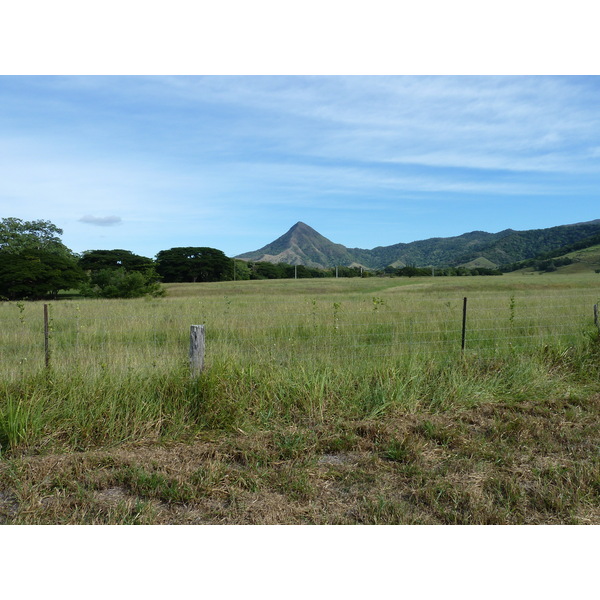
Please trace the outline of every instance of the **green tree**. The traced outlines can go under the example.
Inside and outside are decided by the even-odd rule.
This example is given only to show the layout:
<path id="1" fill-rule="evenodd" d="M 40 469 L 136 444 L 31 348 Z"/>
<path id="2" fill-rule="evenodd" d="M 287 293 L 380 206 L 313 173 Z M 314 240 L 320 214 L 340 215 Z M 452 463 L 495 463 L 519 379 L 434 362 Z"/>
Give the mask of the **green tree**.
<path id="1" fill-rule="evenodd" d="M 59 236 L 64 232 L 50 222 L 42 220 L 27 221 L 11 217 L 0 219 L 0 296 L 10 299 L 36 299 L 48 296 L 56 296 L 59 290 L 76 287 L 86 276 L 78 266 L 76 257 L 61 241 Z"/>
<path id="2" fill-rule="evenodd" d="M 88 250 L 82 253 L 79 263 L 82 268 L 87 271 L 99 271 L 105 269 L 119 269 L 123 268 L 129 271 L 143 272 L 155 267 L 155 263 L 152 259 L 137 255 L 127 250 L 115 249 L 113 250 Z"/>
<path id="3" fill-rule="evenodd" d="M 11 217 L 0 219 L 0 251 L 14 254 L 29 250 L 41 250 L 72 257 L 72 252 L 62 243 L 59 236 L 63 235 L 63 231 L 49 221 L 43 220 L 25 221 Z"/>
<path id="4" fill-rule="evenodd" d="M 408 265 L 396 270 L 396 274 L 400 276 L 405 276 L 409 277 L 418 276 L 427 276 L 431 275 L 431 271 L 429 269 L 419 268 L 412 265 Z"/>
<path id="5" fill-rule="evenodd" d="M 17 253 L 0 251 L 0 296 L 9 300 L 26 299 L 38 299 L 48 296 L 56 296 L 59 290 L 75 288 L 86 279 L 85 274 L 74 258 L 41 249 L 27 249 Z"/>
<path id="6" fill-rule="evenodd" d="M 252 264 L 252 279 L 280 279 L 285 277 L 285 268 L 280 264 L 276 264 L 268 262 L 257 262 Z"/>
<path id="7" fill-rule="evenodd" d="M 179 247 L 159 252 L 156 257 L 157 265 L 156 270 L 165 282 L 209 282 L 229 280 L 233 279 L 233 260 L 229 258 L 220 250 L 207 247 Z"/>
<path id="8" fill-rule="evenodd" d="M 249 266 L 247 261 L 242 260 L 238 259 L 233 259 L 234 265 L 234 280 L 249 280 L 251 277 L 251 270 Z"/>
<path id="9" fill-rule="evenodd" d="M 113 250 L 92 250 L 84 252 L 79 260 L 79 265 L 89 273 L 89 280 L 80 289 L 80 293 L 85 296 L 109 298 L 131 298 L 149 295 L 154 297 L 164 295 L 164 290 L 159 283 L 160 277 L 155 269 L 155 264 L 153 260 L 121 249 Z"/>

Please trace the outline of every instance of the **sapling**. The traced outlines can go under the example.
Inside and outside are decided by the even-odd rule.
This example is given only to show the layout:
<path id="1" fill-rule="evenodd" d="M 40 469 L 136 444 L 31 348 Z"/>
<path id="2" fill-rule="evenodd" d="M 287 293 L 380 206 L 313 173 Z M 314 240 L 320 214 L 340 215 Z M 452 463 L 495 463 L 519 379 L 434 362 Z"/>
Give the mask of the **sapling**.
<path id="1" fill-rule="evenodd" d="M 25 324 L 25 318 L 24 316 L 25 306 L 24 302 L 16 302 L 16 305 L 19 310 L 19 319 L 22 326 L 26 325 Z"/>
<path id="2" fill-rule="evenodd" d="M 373 311 L 377 311 L 380 307 L 385 305 L 385 301 L 381 298 L 375 297 L 372 298 L 373 306 Z"/>
<path id="3" fill-rule="evenodd" d="M 333 303 L 334 325 L 334 329 L 337 331 L 339 328 L 339 312 L 341 307 L 341 303 L 337 302 Z"/>
<path id="4" fill-rule="evenodd" d="M 514 294 L 510 296 L 509 310 L 510 314 L 509 318 L 509 322 L 512 328 L 514 326 L 515 312 L 515 299 Z"/>

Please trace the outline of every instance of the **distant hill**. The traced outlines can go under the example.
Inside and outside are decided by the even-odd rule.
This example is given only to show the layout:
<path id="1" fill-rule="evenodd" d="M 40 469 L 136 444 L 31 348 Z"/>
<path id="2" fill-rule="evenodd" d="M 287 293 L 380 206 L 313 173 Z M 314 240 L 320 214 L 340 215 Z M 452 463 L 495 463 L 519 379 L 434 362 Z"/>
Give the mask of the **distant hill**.
<path id="1" fill-rule="evenodd" d="M 458 266 L 464 267 L 469 269 L 484 268 L 489 268 L 493 269 L 498 266 L 482 256 L 465 263 Z"/>
<path id="2" fill-rule="evenodd" d="M 403 243 L 371 249 L 349 248 L 332 242 L 304 223 L 298 222 L 285 234 L 259 250 L 242 254 L 235 258 L 276 263 L 283 262 L 294 265 L 304 265 L 308 267 L 329 268 L 335 266 L 362 266 L 373 269 L 381 269 L 391 265 L 398 267 L 409 265 L 420 267 L 434 266 L 484 265 L 491 267 L 507 265 L 556 251 L 560 248 L 572 246 L 586 239 L 600 234 L 600 219 L 592 221 L 543 229 L 519 231 L 508 229 L 495 234 L 482 231 L 475 231 L 449 238 L 434 238 L 408 243 Z"/>
<path id="3" fill-rule="evenodd" d="M 503 271 L 527 270 L 550 271 L 557 271 L 565 273 L 573 273 L 594 270 L 600 270 L 600 234 L 596 234 L 573 243 L 563 246 L 549 252 L 539 254 L 533 258 L 503 266 Z"/>
<path id="4" fill-rule="evenodd" d="M 289 264 L 294 265 L 303 265 L 309 267 L 323 268 L 339 266 L 348 266 L 355 262 L 355 256 L 344 246 L 340 244 L 335 244 L 304 223 L 298 222 L 285 234 L 269 244 L 258 250 L 239 255 L 235 258 L 247 260 Z"/>
<path id="5" fill-rule="evenodd" d="M 600 245 L 595 245 L 587 248 L 575 251 L 566 255 L 566 257 L 573 259 L 573 264 L 558 268 L 560 270 L 569 273 L 588 271 L 592 270 L 598 272 L 600 271 Z"/>

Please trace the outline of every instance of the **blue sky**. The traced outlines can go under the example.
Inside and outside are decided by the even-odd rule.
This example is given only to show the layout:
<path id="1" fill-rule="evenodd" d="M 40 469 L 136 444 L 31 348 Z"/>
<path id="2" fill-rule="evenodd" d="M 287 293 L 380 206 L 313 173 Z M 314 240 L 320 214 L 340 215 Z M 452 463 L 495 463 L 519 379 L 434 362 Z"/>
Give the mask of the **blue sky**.
<path id="1" fill-rule="evenodd" d="M 571 76 L 181 76 L 0 76 L 0 216 L 50 220 L 64 230 L 63 241 L 73 250 L 124 248 L 147 257 L 174 246 L 212 246 L 231 256 L 259 248 L 286 232 L 297 221 L 305 222 L 336 243 L 365 248 L 429 238 L 458 235 L 467 231 L 542 228 L 600 218 L 600 77 Z"/>

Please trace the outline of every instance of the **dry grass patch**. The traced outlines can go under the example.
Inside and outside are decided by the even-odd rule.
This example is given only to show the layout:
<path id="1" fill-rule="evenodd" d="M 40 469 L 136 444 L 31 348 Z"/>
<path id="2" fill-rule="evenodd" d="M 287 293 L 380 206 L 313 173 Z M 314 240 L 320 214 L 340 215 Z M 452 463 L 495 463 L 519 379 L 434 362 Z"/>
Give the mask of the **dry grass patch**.
<path id="1" fill-rule="evenodd" d="M 461 410 L 408 414 L 399 417 L 288 426 L 265 430 L 210 433 L 189 443 L 134 445 L 85 452 L 4 458 L 0 464 L 0 521 L 13 524 L 79 523 L 154 524 L 518 524 L 539 523 L 600 524 L 599 395 L 587 398 L 567 398 L 538 402 L 493 403 Z"/>

